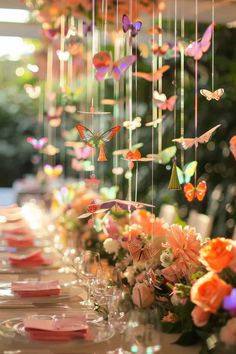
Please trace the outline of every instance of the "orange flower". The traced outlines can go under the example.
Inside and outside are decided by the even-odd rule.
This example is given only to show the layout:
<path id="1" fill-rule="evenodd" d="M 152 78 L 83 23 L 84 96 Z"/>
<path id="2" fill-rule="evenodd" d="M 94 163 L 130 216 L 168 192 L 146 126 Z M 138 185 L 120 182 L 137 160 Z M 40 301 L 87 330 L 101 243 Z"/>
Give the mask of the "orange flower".
<path id="1" fill-rule="evenodd" d="M 195 306 L 191 314 L 194 324 L 198 327 L 202 327 L 206 325 L 210 316 L 210 313 L 206 311 L 204 311 L 201 307 L 197 306 Z"/>
<path id="2" fill-rule="evenodd" d="M 162 220 L 164 219 L 156 218 L 155 215 L 143 209 L 139 209 L 135 211 L 134 211 L 131 218 L 131 222 L 135 224 L 139 224 L 142 228 L 144 233 L 147 235 L 152 235 L 155 237 L 165 237 L 167 232 L 167 224 Z"/>
<path id="3" fill-rule="evenodd" d="M 230 294 L 232 289 L 231 285 L 228 284 L 221 279 L 215 272 L 209 272 L 195 282 L 191 289 L 191 301 L 195 304 L 199 306 L 202 310 L 207 311 L 212 313 L 216 313 L 220 306 L 225 296 Z"/>
<path id="4" fill-rule="evenodd" d="M 204 264 L 209 271 L 221 272 L 224 268 L 228 267 L 233 257 L 233 244 L 232 240 L 226 239 L 222 237 L 220 237 L 209 241 L 200 251 L 200 260 L 202 264 Z"/>
<path id="5" fill-rule="evenodd" d="M 142 228 L 138 225 L 134 224 L 126 229 L 122 234 L 121 244 L 123 248 L 128 249 L 128 242 L 136 238 L 142 234 Z"/>

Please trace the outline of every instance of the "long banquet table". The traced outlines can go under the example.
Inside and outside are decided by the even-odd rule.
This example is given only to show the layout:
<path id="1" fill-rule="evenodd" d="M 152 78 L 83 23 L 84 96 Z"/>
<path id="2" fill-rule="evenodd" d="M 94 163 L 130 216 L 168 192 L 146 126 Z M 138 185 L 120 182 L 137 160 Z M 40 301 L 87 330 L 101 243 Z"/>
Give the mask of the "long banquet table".
<path id="1" fill-rule="evenodd" d="M 35 341 L 28 339 L 27 340 L 7 339 L 0 336 L 0 353 L 5 354 L 75 354 L 104 354 L 108 351 L 122 346 L 123 341 L 121 335 L 116 334 L 109 340 L 102 343 L 92 343 L 82 344 L 76 340 L 64 343 L 62 342 L 45 342 Z M 4 321 L 10 318 L 22 317 L 26 314 L 34 313 L 47 314 L 51 314 L 76 313 L 80 308 L 79 300 L 77 301 L 73 300 L 66 303 L 66 306 L 60 307 L 52 305 L 53 306 L 33 306 L 24 308 L 4 308 L 4 305 L 0 303 L 0 322 Z M 161 334 L 162 349 L 161 349 L 160 354 L 196 354 L 200 351 L 198 346 L 187 347 L 183 347 L 173 344 L 176 338 L 176 335 Z M 62 280 L 65 275 L 54 272 L 47 272 L 41 276 L 41 280 L 55 279 L 57 274 L 58 279 Z M 2 282 L 22 279 L 21 276 L 14 274 L 0 274 L 0 281 Z M 67 282 L 68 280 L 68 276 L 66 276 Z"/>

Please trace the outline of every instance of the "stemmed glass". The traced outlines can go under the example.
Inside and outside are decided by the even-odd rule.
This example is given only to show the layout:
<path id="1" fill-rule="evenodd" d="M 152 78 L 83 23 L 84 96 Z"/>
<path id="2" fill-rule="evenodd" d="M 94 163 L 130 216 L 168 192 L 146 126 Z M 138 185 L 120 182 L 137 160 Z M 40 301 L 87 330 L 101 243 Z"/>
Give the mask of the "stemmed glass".
<path id="1" fill-rule="evenodd" d="M 160 325 L 159 314 L 157 309 L 139 309 L 141 310 L 136 310 L 131 313 L 129 321 L 126 328 L 125 335 L 125 340 L 129 347 L 131 353 L 145 354 L 154 353 L 160 351 L 161 347 L 160 334 Z"/>
<path id="2" fill-rule="evenodd" d="M 92 285 L 95 280 L 98 273 L 101 269 L 100 256 L 98 252 L 88 251 L 84 251 L 82 254 L 80 261 L 78 263 L 78 270 L 79 272 L 85 280 L 87 284 L 87 300 L 81 302 L 81 304 L 87 307 L 94 307 L 94 303 L 91 298 L 91 293 Z"/>

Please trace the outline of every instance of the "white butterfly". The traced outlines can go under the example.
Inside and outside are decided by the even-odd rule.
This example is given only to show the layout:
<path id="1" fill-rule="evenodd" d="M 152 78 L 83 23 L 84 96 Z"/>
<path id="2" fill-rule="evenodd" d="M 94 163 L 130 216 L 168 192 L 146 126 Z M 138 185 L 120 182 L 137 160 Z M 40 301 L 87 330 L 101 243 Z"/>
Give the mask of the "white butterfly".
<path id="1" fill-rule="evenodd" d="M 25 83 L 24 88 L 29 97 L 33 99 L 37 99 L 40 95 L 41 91 L 41 87 L 39 86 L 34 86 L 30 84 L 26 84 Z"/>
<path id="2" fill-rule="evenodd" d="M 135 130 L 137 128 L 141 127 L 141 117 L 137 117 L 135 118 L 131 121 L 125 121 L 123 122 L 123 126 L 127 129 L 131 130 Z"/>
<path id="3" fill-rule="evenodd" d="M 70 57 L 70 53 L 68 51 L 64 51 L 58 50 L 56 52 L 58 57 L 60 61 L 68 61 L 69 57 Z"/>

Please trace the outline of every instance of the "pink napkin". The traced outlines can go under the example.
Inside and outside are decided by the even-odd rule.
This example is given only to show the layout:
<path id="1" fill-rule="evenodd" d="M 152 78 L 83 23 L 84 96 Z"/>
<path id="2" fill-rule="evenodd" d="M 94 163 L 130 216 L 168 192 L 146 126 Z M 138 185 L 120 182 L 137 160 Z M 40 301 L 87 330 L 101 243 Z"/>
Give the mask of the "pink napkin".
<path id="1" fill-rule="evenodd" d="M 51 341 L 68 341 L 72 339 L 77 338 L 88 339 L 88 327 L 85 316 L 73 316 L 69 318 L 51 319 L 41 319 L 33 317 L 26 317 L 23 322 L 25 330 L 27 331 L 32 339 Z"/>
<path id="2" fill-rule="evenodd" d="M 52 260 L 47 258 L 43 255 L 41 250 L 38 250 L 26 255 L 19 255 L 11 254 L 9 257 L 9 261 L 12 266 L 19 267 L 33 267 L 45 265 L 48 265 L 52 263 Z"/>
<path id="3" fill-rule="evenodd" d="M 12 282 L 11 287 L 12 291 L 22 297 L 37 297 L 46 296 L 59 295 L 61 289 L 58 281 L 33 281 L 29 282 Z"/>
<path id="4" fill-rule="evenodd" d="M 30 236 L 22 236 L 10 234 L 6 236 L 5 236 L 4 240 L 5 239 L 9 247 L 13 247 L 22 248 L 32 247 L 34 244 L 33 238 Z"/>

